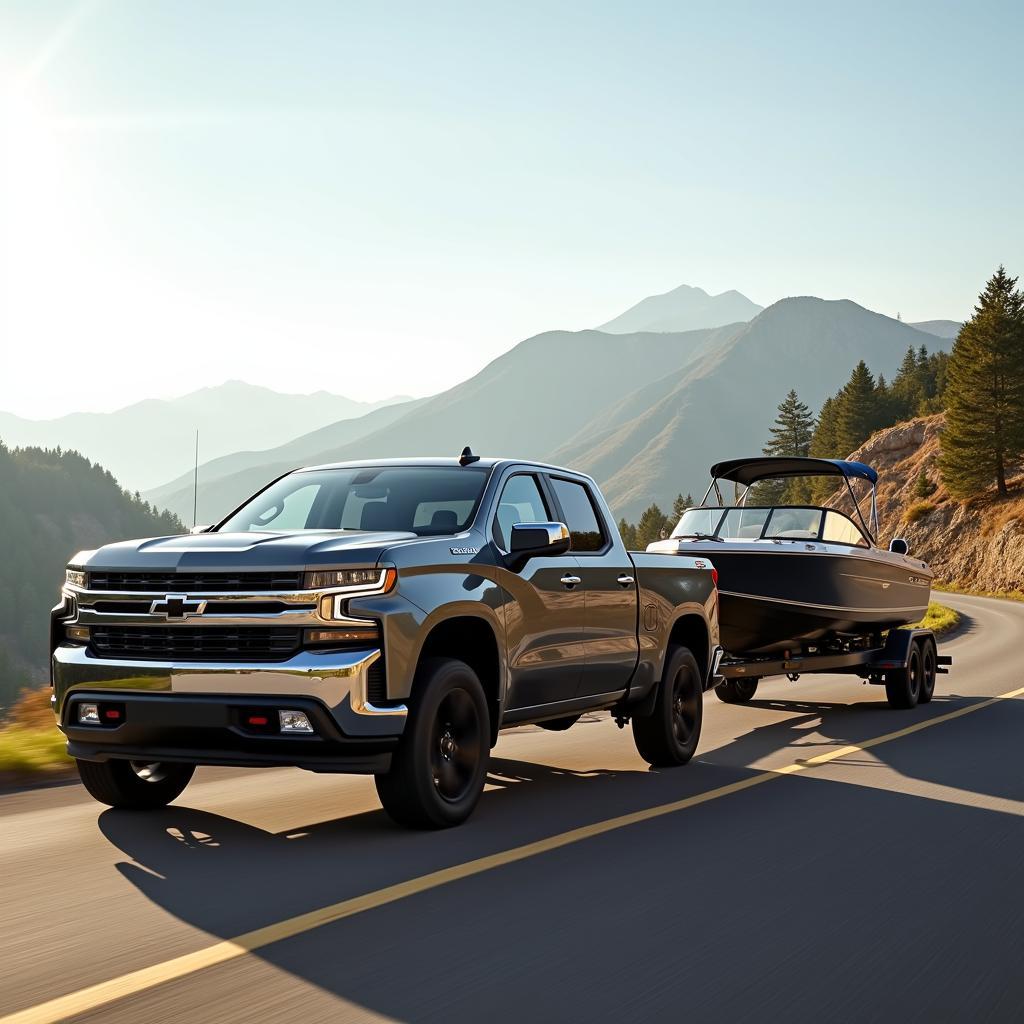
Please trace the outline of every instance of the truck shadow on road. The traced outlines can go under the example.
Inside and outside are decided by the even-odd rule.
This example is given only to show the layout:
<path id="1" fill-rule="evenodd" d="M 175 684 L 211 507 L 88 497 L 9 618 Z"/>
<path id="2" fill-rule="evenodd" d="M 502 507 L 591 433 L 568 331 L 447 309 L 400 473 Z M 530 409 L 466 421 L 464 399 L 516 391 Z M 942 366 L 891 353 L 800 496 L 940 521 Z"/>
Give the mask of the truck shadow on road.
<path id="1" fill-rule="evenodd" d="M 1024 980 L 1015 969 L 1024 923 L 1007 901 L 1004 881 L 1015 876 L 1024 818 L 954 798 L 847 783 L 826 771 L 777 781 L 425 892 L 262 948 L 254 955 L 305 984 L 317 1019 L 371 1011 L 394 1019 L 456 1022 L 609 1019 L 675 1019 L 682 1004 L 693 1019 L 871 1017 L 883 1000 L 891 1016 L 968 1016 L 997 1008 L 948 967 L 963 956 L 1003 980 L 1000 999 L 1024 999 Z M 964 705 L 969 699 L 950 697 L 915 715 L 882 714 L 883 705 L 769 700 L 757 703 L 792 717 L 753 728 L 686 769 L 670 771 L 574 771 L 509 758 L 494 758 L 490 789 L 467 826 L 442 833 L 404 833 L 376 810 L 272 832 L 242 821 L 180 805 L 139 815 L 107 810 L 99 819 L 104 836 L 130 859 L 117 867 L 154 904 L 214 937 L 226 938 L 407 879 L 621 813 L 666 802 L 759 774 L 745 764 L 787 745 L 798 755 L 812 729 L 833 744 L 849 744 Z M 1021 800 L 1019 737 L 1024 726 L 1024 702 L 1006 703 L 871 749 L 879 764 L 911 779 Z M 205 1005 L 204 979 L 192 978 L 172 995 L 180 1016 Z M 757 951 L 737 985 L 732 958 L 719 955 L 739 943 Z M 871 985 L 850 965 L 864 965 L 864 951 L 894 948 L 900 956 L 870 958 Z M 911 978 L 899 965 L 925 934 L 930 938 Z M 920 870 L 929 854 L 937 859 L 932 870 Z M 292 984 L 276 973 L 269 985 Z"/>

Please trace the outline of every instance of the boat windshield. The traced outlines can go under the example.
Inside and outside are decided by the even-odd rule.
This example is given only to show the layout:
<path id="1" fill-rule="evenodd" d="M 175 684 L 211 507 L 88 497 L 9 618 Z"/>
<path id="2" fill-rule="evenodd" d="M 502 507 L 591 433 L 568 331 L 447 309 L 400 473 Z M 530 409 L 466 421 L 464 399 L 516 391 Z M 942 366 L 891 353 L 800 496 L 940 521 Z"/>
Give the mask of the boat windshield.
<path id="1" fill-rule="evenodd" d="M 671 538 L 682 539 L 749 540 L 811 540 L 862 547 L 871 546 L 863 533 L 849 517 L 835 510 L 811 506 L 731 507 L 696 507 L 685 511 Z"/>

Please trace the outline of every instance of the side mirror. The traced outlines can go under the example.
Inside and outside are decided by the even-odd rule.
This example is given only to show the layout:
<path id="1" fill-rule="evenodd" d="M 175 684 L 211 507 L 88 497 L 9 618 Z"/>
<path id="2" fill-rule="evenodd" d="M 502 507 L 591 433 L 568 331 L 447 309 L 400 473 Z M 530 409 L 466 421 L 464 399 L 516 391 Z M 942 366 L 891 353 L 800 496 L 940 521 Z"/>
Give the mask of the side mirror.
<path id="1" fill-rule="evenodd" d="M 571 540 L 567 526 L 561 522 L 546 523 L 514 524 L 511 529 L 509 562 L 517 569 L 522 567 L 531 557 L 548 557 L 562 555 L 570 550 Z"/>
<path id="2" fill-rule="evenodd" d="M 889 546 L 889 552 L 896 553 L 902 555 L 907 555 L 909 552 L 909 546 L 907 540 L 897 537 L 892 539 Z"/>
<path id="3" fill-rule="evenodd" d="M 196 525 L 189 529 L 189 533 L 193 535 L 207 532 L 212 529 L 212 524 L 207 524 L 203 525 Z"/>

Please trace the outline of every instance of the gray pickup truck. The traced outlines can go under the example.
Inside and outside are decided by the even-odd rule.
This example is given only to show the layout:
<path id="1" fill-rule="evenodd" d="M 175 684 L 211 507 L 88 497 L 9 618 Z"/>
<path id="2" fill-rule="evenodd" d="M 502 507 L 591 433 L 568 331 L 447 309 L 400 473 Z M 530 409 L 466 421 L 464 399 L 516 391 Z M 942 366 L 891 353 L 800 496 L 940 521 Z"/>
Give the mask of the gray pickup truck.
<path id="1" fill-rule="evenodd" d="M 489 752 L 502 728 L 531 723 L 556 731 L 568 728 L 584 713 L 607 709 L 622 727 L 629 720 L 640 755 L 653 765 L 684 765 L 697 749 L 704 691 L 714 684 L 719 657 L 716 572 L 706 559 L 627 552 L 594 481 L 575 472 L 525 461 L 477 458 L 467 449 L 460 458 L 351 463 L 297 470 L 271 483 L 216 525 L 185 535 L 117 543 L 76 555 L 67 568 L 61 603 L 51 613 L 53 706 L 86 789 L 101 802 L 128 809 L 161 806 L 179 796 L 198 765 L 295 766 L 319 772 L 372 773 L 387 814 L 404 825 L 431 828 L 458 824 L 471 814 L 485 783 Z"/>

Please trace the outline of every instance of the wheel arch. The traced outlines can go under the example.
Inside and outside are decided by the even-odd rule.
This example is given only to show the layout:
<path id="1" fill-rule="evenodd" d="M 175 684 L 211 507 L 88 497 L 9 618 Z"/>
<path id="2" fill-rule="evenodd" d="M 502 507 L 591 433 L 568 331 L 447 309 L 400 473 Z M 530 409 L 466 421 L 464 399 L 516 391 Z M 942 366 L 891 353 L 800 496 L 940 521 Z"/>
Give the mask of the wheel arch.
<path id="1" fill-rule="evenodd" d="M 458 614 L 434 621 L 426 630 L 415 661 L 417 667 L 426 658 L 446 657 L 459 659 L 472 667 L 483 687 L 490 716 L 491 746 L 496 742 L 501 709 L 505 668 L 503 651 L 494 624 L 480 614 Z"/>
<path id="2" fill-rule="evenodd" d="M 696 660 L 701 673 L 702 685 L 705 689 L 709 684 L 709 676 L 711 661 L 711 631 L 704 615 L 693 609 L 683 611 L 672 623 L 668 633 L 666 648 L 673 645 L 680 645 L 688 648 Z"/>

